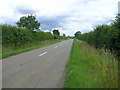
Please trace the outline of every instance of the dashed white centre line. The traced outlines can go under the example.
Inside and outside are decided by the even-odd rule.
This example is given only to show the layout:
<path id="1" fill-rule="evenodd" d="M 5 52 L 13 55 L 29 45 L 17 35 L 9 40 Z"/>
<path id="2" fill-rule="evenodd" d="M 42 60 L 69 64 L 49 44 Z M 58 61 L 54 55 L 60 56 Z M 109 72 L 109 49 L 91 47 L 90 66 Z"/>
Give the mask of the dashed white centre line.
<path id="1" fill-rule="evenodd" d="M 41 56 L 47 53 L 48 52 L 45 52 L 39 55 L 40 56 Z"/>
<path id="2" fill-rule="evenodd" d="M 56 49 L 58 46 L 55 46 Z"/>

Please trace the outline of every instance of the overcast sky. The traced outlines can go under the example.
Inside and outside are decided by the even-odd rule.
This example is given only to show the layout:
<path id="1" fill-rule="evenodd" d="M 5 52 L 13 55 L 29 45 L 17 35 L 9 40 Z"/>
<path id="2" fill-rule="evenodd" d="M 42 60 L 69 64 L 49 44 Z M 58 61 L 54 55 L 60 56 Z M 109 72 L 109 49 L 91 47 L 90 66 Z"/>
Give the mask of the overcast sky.
<path id="1" fill-rule="evenodd" d="M 1 0 L 0 5 L 0 23 L 4 24 L 8 24 L 15 25 L 15 22 L 17 22 L 21 16 L 26 16 L 29 14 L 31 14 L 36 15 L 37 19 L 41 24 L 41 30 L 46 31 L 53 30 L 51 29 L 57 28 L 59 29 L 61 33 L 65 33 L 67 35 L 73 36 L 76 31 L 80 31 L 83 33 L 91 31 L 96 26 L 100 24 L 108 24 L 113 20 L 116 15 L 118 11 L 118 1 L 120 0 Z"/>

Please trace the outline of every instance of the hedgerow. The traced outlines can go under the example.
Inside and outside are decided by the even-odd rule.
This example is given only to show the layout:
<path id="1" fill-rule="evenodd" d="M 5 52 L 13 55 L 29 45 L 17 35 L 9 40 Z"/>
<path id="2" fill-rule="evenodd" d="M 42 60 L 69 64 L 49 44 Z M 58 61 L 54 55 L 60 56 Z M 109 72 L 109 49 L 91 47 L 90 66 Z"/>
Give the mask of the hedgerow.
<path id="1" fill-rule="evenodd" d="M 87 33 L 81 34 L 79 35 L 78 39 L 85 41 L 90 44 L 96 47 L 97 48 L 103 48 L 111 51 L 116 53 L 117 56 L 120 57 L 120 16 L 118 15 L 111 25 L 100 25 L 93 29 L 95 30 L 92 31 Z"/>
<path id="2" fill-rule="evenodd" d="M 40 41 L 48 40 L 57 39 L 64 39 L 67 37 L 60 36 L 56 36 L 56 39 L 55 37 L 54 39 L 55 36 L 50 33 L 51 32 L 36 31 L 32 31 L 28 29 L 22 28 L 15 26 L 8 25 L 2 24 L 4 25 L 0 25 L 1 28 L 2 26 L 2 45 L 6 47 L 7 46 L 12 46 L 10 45 L 18 46 L 25 45 L 23 44 L 30 43 Z"/>

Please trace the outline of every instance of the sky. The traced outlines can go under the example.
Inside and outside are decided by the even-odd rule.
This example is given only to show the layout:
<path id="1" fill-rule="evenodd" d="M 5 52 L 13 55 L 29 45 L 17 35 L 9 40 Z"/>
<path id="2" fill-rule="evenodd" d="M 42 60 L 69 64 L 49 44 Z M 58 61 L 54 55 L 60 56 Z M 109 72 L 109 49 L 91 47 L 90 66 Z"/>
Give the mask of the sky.
<path id="1" fill-rule="evenodd" d="M 54 29 L 59 29 L 59 30 L 61 34 L 65 33 L 66 35 L 73 36 L 76 31 L 81 31 L 82 33 L 89 32 L 95 27 L 98 25 L 105 24 L 110 24 L 114 19 L 118 12 L 118 1 L 120 0 L 1 0 L 0 5 L 0 22 L 1 24 L 5 24 L 16 25 L 15 23 L 20 19 L 20 17 L 29 15 L 30 14 L 35 15 L 37 19 L 37 21 L 41 23 L 40 29 L 43 31 L 50 31 Z"/>

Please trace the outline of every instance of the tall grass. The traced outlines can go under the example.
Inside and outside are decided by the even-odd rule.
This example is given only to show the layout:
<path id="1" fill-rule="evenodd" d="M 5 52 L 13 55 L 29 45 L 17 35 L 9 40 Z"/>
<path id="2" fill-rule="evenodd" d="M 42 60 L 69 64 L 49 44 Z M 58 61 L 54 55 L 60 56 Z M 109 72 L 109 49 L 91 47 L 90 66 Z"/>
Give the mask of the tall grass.
<path id="1" fill-rule="evenodd" d="M 67 77 L 66 79 L 65 88 L 118 88 L 118 62 L 113 56 L 110 52 L 106 52 L 103 50 L 98 50 L 93 47 L 90 46 L 84 42 L 80 41 L 74 40 L 74 43 L 72 49 L 70 60 L 67 67 L 68 67 Z"/>

